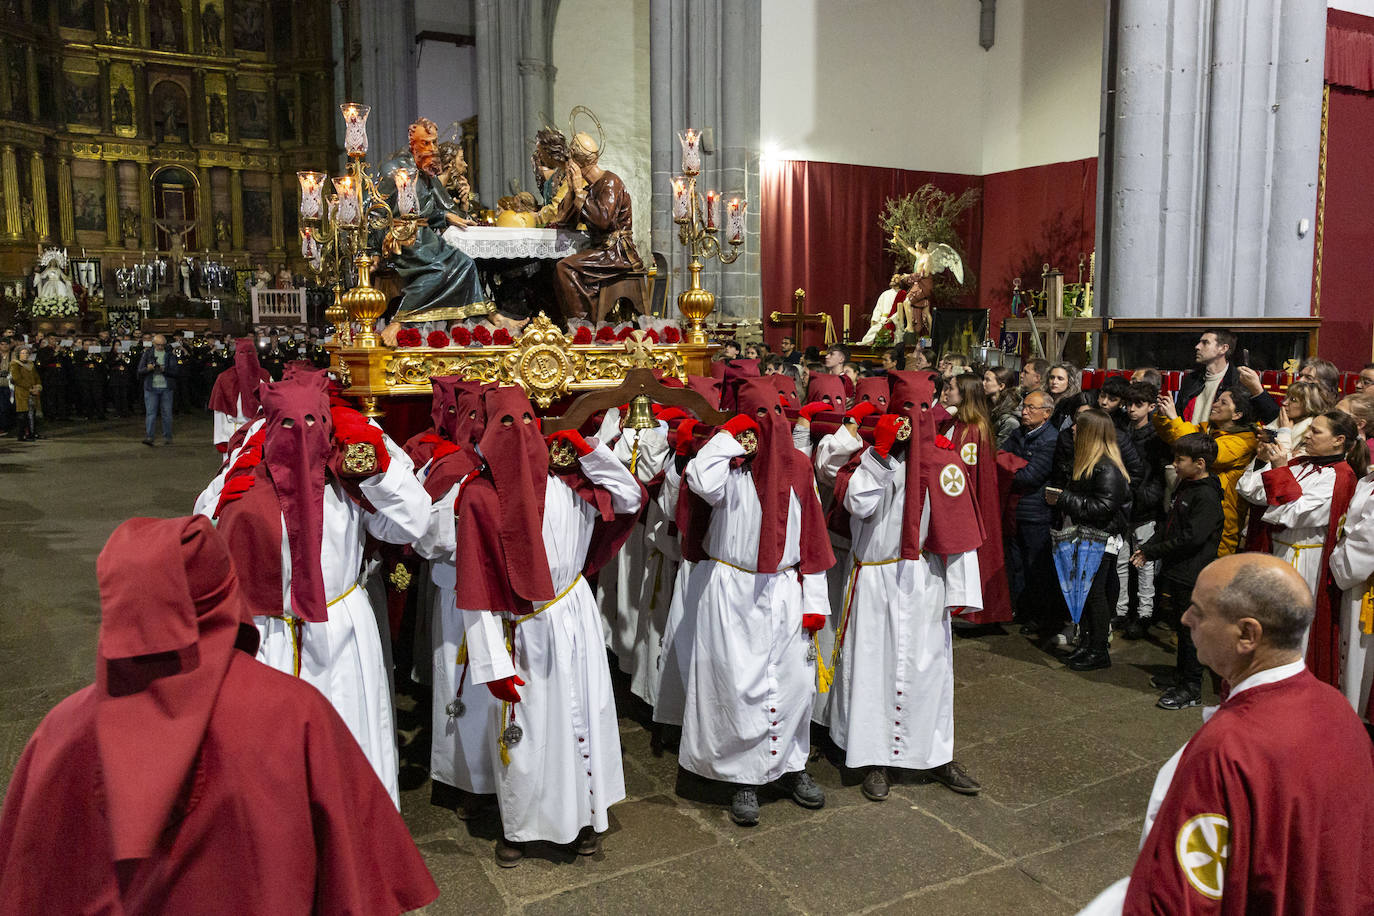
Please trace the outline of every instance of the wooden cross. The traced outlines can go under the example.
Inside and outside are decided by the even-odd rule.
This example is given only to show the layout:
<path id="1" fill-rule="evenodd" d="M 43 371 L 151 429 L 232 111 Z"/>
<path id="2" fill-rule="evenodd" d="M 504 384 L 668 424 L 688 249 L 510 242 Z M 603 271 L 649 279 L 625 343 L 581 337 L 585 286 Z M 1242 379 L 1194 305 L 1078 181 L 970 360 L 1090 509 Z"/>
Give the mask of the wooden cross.
<path id="1" fill-rule="evenodd" d="M 777 327 L 790 322 L 794 327 L 794 342 L 798 350 L 804 349 L 803 335 L 808 324 L 822 324 L 824 333 L 824 346 L 837 342 L 831 317 L 824 313 L 805 313 L 805 291 L 799 288 L 793 293 L 794 303 L 793 313 L 773 311 L 769 314 L 769 322 Z"/>

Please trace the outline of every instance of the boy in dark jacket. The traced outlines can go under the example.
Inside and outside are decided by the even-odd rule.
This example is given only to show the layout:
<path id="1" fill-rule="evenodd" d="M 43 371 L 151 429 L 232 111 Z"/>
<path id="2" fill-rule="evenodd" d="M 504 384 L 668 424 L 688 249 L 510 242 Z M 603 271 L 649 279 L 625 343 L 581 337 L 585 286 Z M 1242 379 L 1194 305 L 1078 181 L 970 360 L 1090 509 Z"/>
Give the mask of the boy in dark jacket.
<path id="1" fill-rule="evenodd" d="M 1132 552 L 1152 537 L 1164 515 L 1165 469 L 1172 459 L 1172 450 L 1160 437 L 1151 423 L 1150 415 L 1158 395 L 1157 387 L 1144 381 L 1128 383 L 1122 402 L 1125 427 L 1140 460 L 1141 474 L 1132 477 L 1133 493 L 1130 544 L 1131 550 L 1123 551 L 1118 560 L 1117 572 L 1120 579 L 1120 589 L 1116 613 L 1126 639 L 1136 640 L 1145 636 L 1152 620 L 1154 607 L 1156 562 L 1148 562 L 1135 571 L 1135 612 L 1131 612 L 1130 574 L 1133 569 L 1128 560 Z"/>
<path id="2" fill-rule="evenodd" d="M 1174 467 L 1179 480 L 1169 512 L 1162 528 L 1132 555 L 1131 563 L 1139 569 L 1152 560 L 1160 562 L 1156 579 L 1162 606 L 1178 633 L 1177 665 L 1175 677 L 1159 676 L 1151 680 L 1154 686 L 1166 689 L 1157 704 L 1162 709 L 1176 710 L 1200 705 L 1202 669 L 1188 628 L 1177 625 L 1191 600 L 1192 589 L 1201 570 L 1217 557 L 1224 523 L 1220 482 L 1208 470 L 1217 457 L 1217 443 L 1202 432 L 1184 435 L 1174 443 Z"/>

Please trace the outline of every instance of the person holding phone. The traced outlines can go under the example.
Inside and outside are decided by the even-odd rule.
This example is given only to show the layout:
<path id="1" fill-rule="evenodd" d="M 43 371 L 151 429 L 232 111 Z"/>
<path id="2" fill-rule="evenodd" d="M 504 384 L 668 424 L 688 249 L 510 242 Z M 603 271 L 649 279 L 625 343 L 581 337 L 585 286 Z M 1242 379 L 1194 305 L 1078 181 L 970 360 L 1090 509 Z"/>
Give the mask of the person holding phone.
<path id="1" fill-rule="evenodd" d="M 172 412 L 175 383 L 178 374 L 176 360 L 167 348 L 166 339 L 162 334 L 155 334 L 152 339 L 152 347 L 143 351 L 137 370 L 138 377 L 143 381 L 145 412 L 145 432 L 144 445 L 152 447 L 158 417 L 161 416 L 164 444 L 170 446 L 172 442 Z"/>

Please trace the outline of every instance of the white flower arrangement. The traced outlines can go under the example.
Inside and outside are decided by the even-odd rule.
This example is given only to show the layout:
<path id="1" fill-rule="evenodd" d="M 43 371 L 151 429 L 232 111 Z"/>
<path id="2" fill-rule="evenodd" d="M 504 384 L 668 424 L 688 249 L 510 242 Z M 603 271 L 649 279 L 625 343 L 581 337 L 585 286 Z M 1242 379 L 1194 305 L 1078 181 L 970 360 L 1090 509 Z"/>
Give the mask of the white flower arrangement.
<path id="1" fill-rule="evenodd" d="M 51 318 L 69 318 L 79 316 L 80 312 L 79 304 L 74 298 L 49 296 L 36 299 L 31 306 L 29 312 L 32 317 Z"/>

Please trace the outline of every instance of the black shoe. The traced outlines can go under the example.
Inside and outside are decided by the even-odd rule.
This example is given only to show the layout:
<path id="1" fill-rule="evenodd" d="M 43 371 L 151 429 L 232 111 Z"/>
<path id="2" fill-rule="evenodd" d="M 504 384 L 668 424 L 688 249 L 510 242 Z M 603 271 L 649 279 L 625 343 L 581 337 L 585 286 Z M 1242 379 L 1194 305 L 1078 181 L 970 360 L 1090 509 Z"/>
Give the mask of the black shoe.
<path id="1" fill-rule="evenodd" d="M 872 767 L 865 776 L 861 786 L 861 791 L 865 798 L 875 802 L 881 802 L 888 798 L 890 789 L 887 771 L 884 767 Z"/>
<path id="2" fill-rule="evenodd" d="M 818 785 L 806 771 L 785 774 L 779 782 L 784 790 L 790 793 L 794 801 L 800 806 L 811 809 L 818 809 L 823 807 L 825 802 L 824 790 Z"/>
<path id="3" fill-rule="evenodd" d="M 1172 688 L 1162 695 L 1156 705 L 1160 708 L 1168 710 L 1179 710 L 1200 705 L 1201 701 L 1200 694 L 1200 688 L 1180 685 Z"/>
<path id="4" fill-rule="evenodd" d="M 756 788 L 752 787 L 742 787 L 737 789 L 733 797 L 730 809 L 731 819 L 738 825 L 747 827 L 757 825 L 760 811 Z"/>
<path id="5" fill-rule="evenodd" d="M 1040 626 L 1034 622 L 1022 624 L 1019 630 L 1020 635 L 1033 637 L 1038 635 L 1040 631 Z"/>
<path id="6" fill-rule="evenodd" d="M 495 859 L 499 867 L 506 868 L 512 868 L 517 866 L 523 857 L 523 843 L 512 843 L 502 837 L 497 840 L 495 851 Z"/>
<path id="7" fill-rule="evenodd" d="M 1163 673 L 1154 675 L 1150 679 L 1151 686 L 1162 691 L 1168 691 L 1173 689 L 1178 686 L 1178 677 L 1176 671 L 1167 671 Z"/>
<path id="8" fill-rule="evenodd" d="M 1110 624 L 1111 630 L 1122 630 L 1128 623 L 1128 619 L 1127 615 L 1115 615 L 1112 619 Z"/>
<path id="9" fill-rule="evenodd" d="M 1077 648 L 1064 658 L 1065 664 L 1071 664 L 1094 651 L 1085 644 Z"/>
<path id="10" fill-rule="evenodd" d="M 1128 622 L 1122 631 L 1122 635 L 1125 639 L 1132 640 L 1139 640 L 1147 635 L 1150 622 L 1150 618 L 1137 618 Z"/>
<path id="11" fill-rule="evenodd" d="M 967 795 L 975 795 L 980 792 L 981 786 L 976 780 L 972 779 L 956 761 L 951 761 L 943 765 L 924 771 L 927 777 L 941 783 L 956 793 Z"/>
<path id="12" fill-rule="evenodd" d="M 145 438 L 142 442 L 145 446 L 152 447 L 154 446 L 154 442 L 152 438 Z"/>
<path id="13" fill-rule="evenodd" d="M 576 854 L 583 856 L 591 856 L 600 852 L 602 848 L 602 838 L 591 825 L 582 828 L 577 839 L 573 844 L 573 848 Z"/>
<path id="14" fill-rule="evenodd" d="M 1111 664 L 1111 657 L 1106 649 L 1090 649 L 1084 654 L 1076 658 L 1072 657 L 1066 662 L 1067 667 L 1074 671 L 1088 671 L 1109 668 Z"/>

